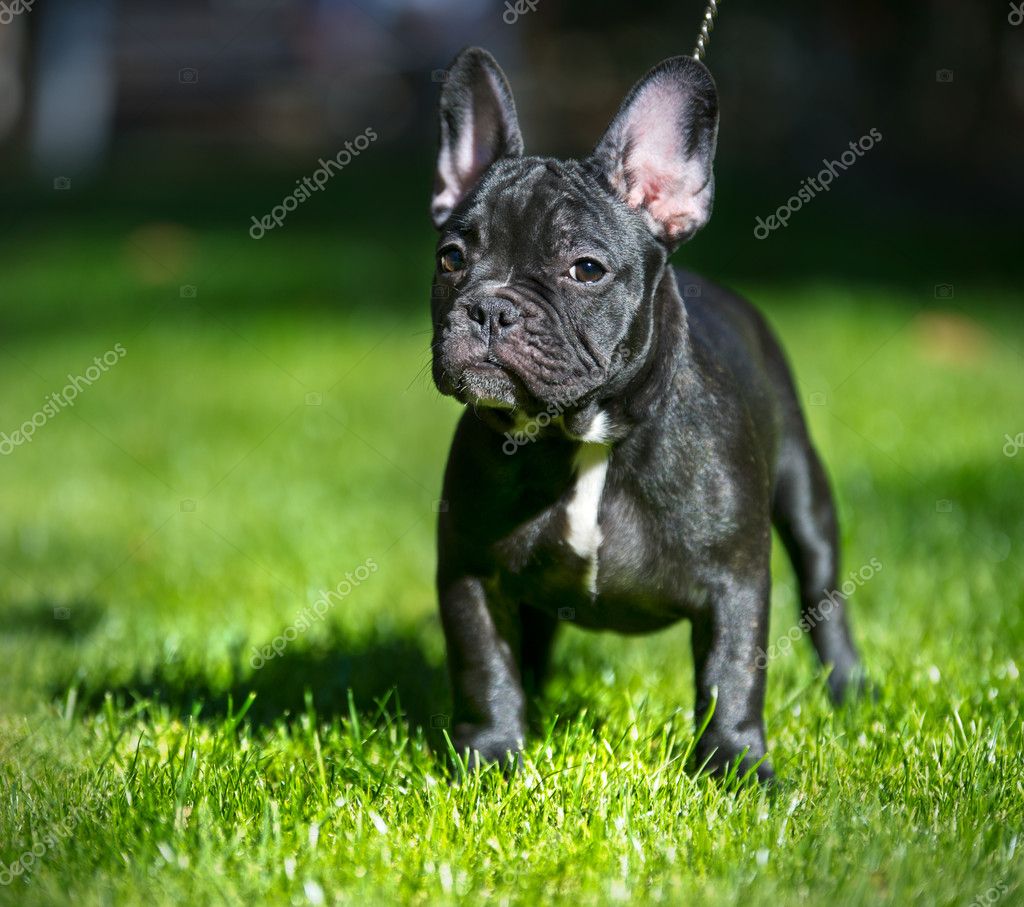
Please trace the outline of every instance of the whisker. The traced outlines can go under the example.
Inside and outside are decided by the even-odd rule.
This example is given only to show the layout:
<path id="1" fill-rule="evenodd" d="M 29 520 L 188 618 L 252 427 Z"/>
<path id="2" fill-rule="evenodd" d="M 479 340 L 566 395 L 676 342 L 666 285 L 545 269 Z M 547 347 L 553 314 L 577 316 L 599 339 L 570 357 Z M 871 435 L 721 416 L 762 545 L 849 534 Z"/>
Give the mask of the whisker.
<path id="1" fill-rule="evenodd" d="M 413 378 L 406 387 L 405 391 L 408 392 L 412 387 L 425 373 L 432 363 L 432 358 L 428 358 L 427 362 L 417 371 Z"/>

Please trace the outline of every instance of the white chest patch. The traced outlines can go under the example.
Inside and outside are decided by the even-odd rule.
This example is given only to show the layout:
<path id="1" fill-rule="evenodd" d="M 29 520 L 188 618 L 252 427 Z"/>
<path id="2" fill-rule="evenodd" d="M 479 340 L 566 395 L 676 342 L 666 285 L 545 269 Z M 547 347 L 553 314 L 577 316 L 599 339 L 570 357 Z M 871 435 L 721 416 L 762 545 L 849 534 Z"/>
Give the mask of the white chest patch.
<path id="1" fill-rule="evenodd" d="M 590 561 L 587 573 L 587 587 L 592 594 L 596 592 L 598 553 L 602 540 L 602 534 L 598 519 L 599 509 L 607 472 L 610 447 L 599 443 L 585 442 L 580 444 L 575 457 L 576 482 L 566 507 L 567 527 L 567 542 L 576 554 Z"/>

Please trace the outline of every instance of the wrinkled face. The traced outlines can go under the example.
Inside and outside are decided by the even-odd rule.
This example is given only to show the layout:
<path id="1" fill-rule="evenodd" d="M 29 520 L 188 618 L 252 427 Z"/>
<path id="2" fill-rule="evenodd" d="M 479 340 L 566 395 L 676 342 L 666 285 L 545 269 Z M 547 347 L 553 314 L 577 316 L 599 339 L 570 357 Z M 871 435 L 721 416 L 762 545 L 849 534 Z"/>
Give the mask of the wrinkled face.
<path id="1" fill-rule="evenodd" d="M 646 287 L 665 261 L 665 252 L 638 215 L 609 194 L 582 164 L 533 158 L 511 158 L 494 165 L 471 196 L 451 214 L 440 232 L 433 289 L 434 379 L 439 389 L 469 404 L 539 410 L 554 403 L 573 404 L 585 399 L 630 366 L 630 358 L 644 343 L 641 309 L 650 303 Z"/>
<path id="2" fill-rule="evenodd" d="M 712 79 L 701 63 L 678 56 L 656 66 L 634 87 L 591 155 L 584 162 L 525 157 L 509 83 L 490 54 L 478 48 L 467 48 L 452 63 L 440 97 L 440 143 L 431 213 L 439 232 L 433 290 L 433 375 L 439 390 L 472 405 L 538 411 L 553 404 L 582 405 L 605 390 L 613 391 L 640 368 L 652 340 L 652 294 L 671 250 L 694 234 L 709 218 L 713 196 L 712 164 L 717 130 L 717 97 Z"/>

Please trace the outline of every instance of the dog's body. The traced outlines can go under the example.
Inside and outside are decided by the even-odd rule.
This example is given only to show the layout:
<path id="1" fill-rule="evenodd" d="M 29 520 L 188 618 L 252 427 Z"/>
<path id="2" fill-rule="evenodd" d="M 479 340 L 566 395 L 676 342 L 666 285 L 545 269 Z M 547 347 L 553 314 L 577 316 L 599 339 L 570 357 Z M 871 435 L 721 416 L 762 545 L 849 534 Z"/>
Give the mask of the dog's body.
<path id="1" fill-rule="evenodd" d="M 524 741 L 526 692 L 541 681 L 559 620 L 627 633 L 652 631 L 684 618 L 692 620 L 699 717 L 718 699 L 697 755 L 719 769 L 738 759 L 749 768 L 766 755 L 762 716 L 770 576 L 771 524 L 775 523 L 794 561 L 805 611 L 837 584 L 836 523 L 827 481 L 809 440 L 783 353 L 758 313 L 744 300 L 691 274 L 676 274 L 666 262 L 671 249 L 698 229 L 710 214 L 717 109 L 713 84 L 702 65 L 684 58 L 666 61 L 637 85 L 592 157 L 582 162 L 523 157 L 508 85 L 490 55 L 472 48 L 455 60 L 442 100 L 442 146 L 434 204 L 435 221 L 442 231 L 434 296 L 434 375 L 439 388 L 471 404 L 459 424 L 447 468 L 439 530 L 438 586 L 454 694 L 456 747 L 493 760 L 518 751 Z M 838 700 L 857 677 L 858 663 L 841 605 L 811 631 L 820 658 L 833 666 L 829 687 Z M 769 778 L 772 769 L 763 760 L 757 774 Z"/>

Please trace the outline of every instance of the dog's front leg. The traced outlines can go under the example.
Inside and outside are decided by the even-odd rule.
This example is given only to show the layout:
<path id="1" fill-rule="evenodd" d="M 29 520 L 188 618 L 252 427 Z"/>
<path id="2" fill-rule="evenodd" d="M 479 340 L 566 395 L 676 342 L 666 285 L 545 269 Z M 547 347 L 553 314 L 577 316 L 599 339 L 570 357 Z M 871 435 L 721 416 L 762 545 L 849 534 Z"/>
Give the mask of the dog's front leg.
<path id="1" fill-rule="evenodd" d="M 441 613 L 447 648 L 447 658 L 453 693 L 452 741 L 459 755 L 464 757 L 468 751 L 471 765 L 494 760 L 506 765 L 510 754 L 517 759 L 525 736 L 525 698 L 518 664 L 519 622 L 515 609 L 490 603 L 483 583 L 477 577 L 462 577 L 453 581 L 440 583 L 439 593 Z"/>
<path id="2" fill-rule="evenodd" d="M 697 760 L 714 773 L 721 773 L 738 759 L 741 774 L 754 767 L 766 754 L 763 714 L 766 675 L 764 665 L 757 659 L 766 644 L 768 614 L 769 578 L 766 566 L 762 575 L 755 577 L 723 576 L 712 594 L 709 609 L 693 621 L 692 640 L 695 661 L 696 699 L 695 718 L 699 727 L 713 703 L 714 711 L 696 747 Z M 761 781 L 770 779 L 774 774 L 768 759 L 757 766 L 756 774 Z"/>

